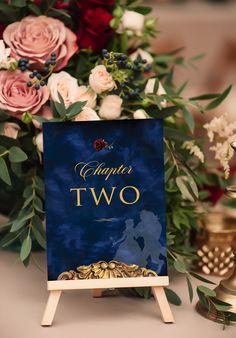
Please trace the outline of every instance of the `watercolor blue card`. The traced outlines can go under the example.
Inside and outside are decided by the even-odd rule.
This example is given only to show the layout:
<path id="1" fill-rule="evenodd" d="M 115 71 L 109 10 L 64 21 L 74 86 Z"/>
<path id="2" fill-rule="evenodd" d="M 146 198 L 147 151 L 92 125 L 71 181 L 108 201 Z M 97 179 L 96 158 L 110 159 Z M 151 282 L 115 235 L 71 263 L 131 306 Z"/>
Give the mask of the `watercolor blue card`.
<path id="1" fill-rule="evenodd" d="M 145 120 L 131 120 L 53 123 L 43 123 L 45 180 L 46 192 L 46 215 L 48 280 L 149 276 L 167 276 L 164 176 L 163 141 L 163 129 L 162 120 L 149 119 Z"/>

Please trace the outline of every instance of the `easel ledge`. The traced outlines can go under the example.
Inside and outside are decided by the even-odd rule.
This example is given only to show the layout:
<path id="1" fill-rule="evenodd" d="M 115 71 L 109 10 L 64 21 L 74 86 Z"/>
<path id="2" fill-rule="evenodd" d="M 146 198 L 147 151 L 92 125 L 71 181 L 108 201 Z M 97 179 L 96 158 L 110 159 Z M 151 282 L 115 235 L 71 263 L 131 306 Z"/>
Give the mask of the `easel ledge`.
<path id="1" fill-rule="evenodd" d="M 155 299 L 158 304 L 160 309 L 163 322 L 168 323 L 173 323 L 174 319 L 168 302 L 165 294 L 164 287 L 165 286 L 169 285 L 169 280 L 168 276 L 160 276 L 156 277 L 145 277 L 123 278 L 99 279 L 77 280 L 70 280 L 48 281 L 47 287 L 50 292 L 48 300 L 43 317 L 41 324 L 43 326 L 51 326 L 61 294 L 63 290 L 70 290 L 91 289 L 93 297 L 97 298 L 102 297 L 102 290 L 109 288 L 118 288 L 141 287 L 151 287 Z"/>
<path id="2" fill-rule="evenodd" d="M 66 280 L 48 281 L 47 286 L 49 291 L 54 290 L 60 290 L 87 289 L 91 289 L 122 288 L 137 287 L 160 286 L 165 286 L 169 285 L 169 280 L 168 276 L 160 276 L 156 277 L 140 277 L 122 278 L 100 279 L 75 280 Z"/>

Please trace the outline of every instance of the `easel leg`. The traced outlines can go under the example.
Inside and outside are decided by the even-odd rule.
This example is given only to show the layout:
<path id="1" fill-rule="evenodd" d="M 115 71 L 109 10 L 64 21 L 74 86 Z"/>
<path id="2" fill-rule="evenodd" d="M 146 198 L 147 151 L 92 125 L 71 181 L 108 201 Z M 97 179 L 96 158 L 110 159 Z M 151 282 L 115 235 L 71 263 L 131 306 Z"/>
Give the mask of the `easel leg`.
<path id="1" fill-rule="evenodd" d="M 53 321 L 56 310 L 61 294 L 62 291 L 60 290 L 51 290 L 49 296 L 48 301 L 46 306 L 41 324 L 43 326 L 51 326 Z"/>
<path id="2" fill-rule="evenodd" d="M 163 322 L 168 323 L 172 323 L 174 322 L 174 318 L 171 311 L 170 306 L 167 300 L 165 293 L 164 288 L 160 286 L 155 286 L 157 287 L 152 287 L 152 291 L 155 299 L 159 306 L 161 313 L 163 321 Z"/>
<path id="3" fill-rule="evenodd" d="M 98 298 L 102 297 L 102 295 L 103 289 L 93 289 L 92 292 L 92 297 L 94 298 Z"/>

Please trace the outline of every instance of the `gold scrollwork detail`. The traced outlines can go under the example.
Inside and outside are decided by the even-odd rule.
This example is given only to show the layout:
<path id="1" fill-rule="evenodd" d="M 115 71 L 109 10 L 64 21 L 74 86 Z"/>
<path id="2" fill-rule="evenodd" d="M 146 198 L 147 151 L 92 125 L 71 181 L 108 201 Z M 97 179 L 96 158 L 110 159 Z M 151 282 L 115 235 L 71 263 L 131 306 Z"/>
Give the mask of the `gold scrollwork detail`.
<path id="1" fill-rule="evenodd" d="M 76 271 L 72 270 L 61 273 L 58 277 L 58 280 L 72 280 L 93 279 L 119 278 L 140 277 L 156 277 L 157 275 L 155 271 L 142 267 L 135 264 L 127 264 L 113 260 L 109 262 L 101 261 L 85 266 L 86 265 L 77 267 Z"/>

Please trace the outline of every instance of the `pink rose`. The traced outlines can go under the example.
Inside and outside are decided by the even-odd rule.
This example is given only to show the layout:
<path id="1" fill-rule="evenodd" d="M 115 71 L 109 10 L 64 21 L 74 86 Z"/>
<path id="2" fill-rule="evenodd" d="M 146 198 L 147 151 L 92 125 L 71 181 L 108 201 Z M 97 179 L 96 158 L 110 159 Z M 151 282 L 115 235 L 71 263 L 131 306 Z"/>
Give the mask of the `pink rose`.
<path id="1" fill-rule="evenodd" d="M 31 87 L 30 88 L 25 84 L 29 81 L 28 73 L 23 73 L 18 70 L 13 72 L 9 71 L 0 71 L 0 109 L 8 111 L 8 114 L 15 117 L 20 118 L 23 113 L 27 111 L 34 115 L 40 109 L 43 104 L 45 104 L 49 97 L 49 92 L 46 86 L 42 87 L 37 91 L 35 88 Z"/>
<path id="2" fill-rule="evenodd" d="M 3 135 L 10 138 L 16 139 L 18 135 L 19 130 L 21 129 L 18 124 L 11 122 L 8 122 L 4 123 L 4 126 L 2 135 Z"/>
<path id="3" fill-rule="evenodd" d="M 89 77 L 89 84 L 92 89 L 98 94 L 100 94 L 103 92 L 107 91 L 111 91 L 115 86 L 115 82 L 114 82 L 112 77 L 111 74 L 108 73 L 105 66 L 103 65 L 99 65 L 92 69 L 92 70 Z"/>
<path id="4" fill-rule="evenodd" d="M 97 96 L 95 92 L 85 86 L 78 86 L 78 82 L 76 78 L 72 77 L 68 72 L 62 71 L 61 72 L 52 74 L 48 82 L 48 87 L 50 92 L 50 96 L 53 101 L 59 102 L 58 91 L 62 97 L 66 107 L 68 107 L 72 104 L 76 102 L 80 102 L 87 101 L 86 106 L 93 108 L 96 106 L 96 98 Z"/>
<path id="5" fill-rule="evenodd" d="M 121 108 L 123 100 L 118 96 L 116 95 L 108 95 L 103 99 L 99 112 L 99 114 L 101 118 L 110 120 L 117 119 L 120 117 L 122 108 Z"/>
<path id="6" fill-rule="evenodd" d="M 15 22 L 7 26 L 3 34 L 3 38 L 6 43 L 11 49 L 11 56 L 17 58 L 24 58 L 29 59 L 31 64 L 37 68 L 42 69 L 46 60 L 50 58 L 51 53 L 56 53 L 57 57 L 57 65 L 54 70 L 59 70 L 67 65 L 68 61 L 78 49 L 76 35 L 69 29 L 60 20 L 45 16 L 28 16 L 19 21 Z"/>
<path id="7" fill-rule="evenodd" d="M 78 102 L 82 102 L 87 101 L 86 106 L 86 107 L 95 108 L 96 106 L 96 100 L 97 96 L 96 94 L 93 90 L 89 88 L 84 85 L 78 87 L 78 93 L 77 100 Z"/>
<path id="8" fill-rule="evenodd" d="M 96 111 L 95 111 L 92 109 L 88 107 L 84 107 L 82 111 L 75 117 L 74 121 L 95 121 L 100 120 L 99 116 L 97 115 Z"/>
<path id="9" fill-rule="evenodd" d="M 35 128 L 40 129 L 42 129 L 42 127 L 40 123 L 34 118 L 34 116 L 35 116 L 39 115 L 38 116 L 42 117 L 47 120 L 51 120 L 53 117 L 53 113 L 51 109 L 48 105 L 44 105 L 36 115 L 34 115 L 32 120 L 33 124 L 34 124 Z"/>

